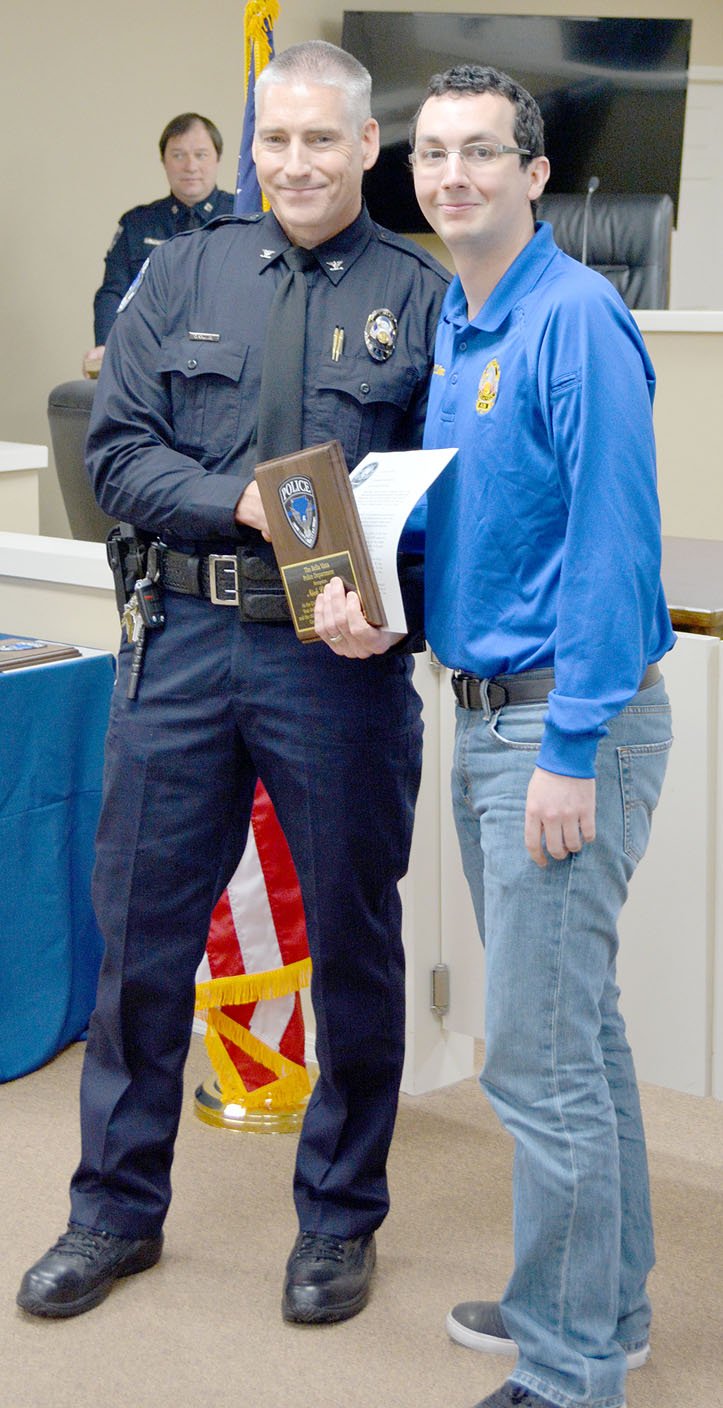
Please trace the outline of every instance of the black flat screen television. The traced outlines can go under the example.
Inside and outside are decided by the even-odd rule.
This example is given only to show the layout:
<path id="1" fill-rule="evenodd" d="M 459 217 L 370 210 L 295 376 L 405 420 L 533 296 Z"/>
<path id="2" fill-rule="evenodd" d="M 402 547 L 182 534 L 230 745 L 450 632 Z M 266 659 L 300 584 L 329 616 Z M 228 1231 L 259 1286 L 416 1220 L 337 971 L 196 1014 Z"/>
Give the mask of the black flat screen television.
<path id="1" fill-rule="evenodd" d="M 342 45 L 368 68 L 373 78 L 373 110 L 381 125 L 382 148 L 378 164 L 365 176 L 365 195 L 373 218 L 393 231 L 415 233 L 430 229 L 417 207 L 408 162 L 408 125 L 431 75 L 459 63 L 487 64 L 511 74 L 536 97 L 543 115 L 551 174 L 547 192 L 585 194 L 590 176 L 597 176 L 605 193 L 671 194 L 677 216 L 691 29 L 690 19 L 565 17 L 561 16 L 344 11 Z"/>

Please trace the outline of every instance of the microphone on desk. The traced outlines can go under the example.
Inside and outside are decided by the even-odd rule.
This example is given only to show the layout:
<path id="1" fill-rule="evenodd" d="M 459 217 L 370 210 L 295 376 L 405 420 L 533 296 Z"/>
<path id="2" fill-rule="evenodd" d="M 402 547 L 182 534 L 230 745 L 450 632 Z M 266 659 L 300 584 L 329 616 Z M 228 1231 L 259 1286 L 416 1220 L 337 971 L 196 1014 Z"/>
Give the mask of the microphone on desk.
<path id="1" fill-rule="evenodd" d="M 584 205 L 582 235 L 582 248 L 581 261 L 583 265 L 587 265 L 588 240 L 589 215 L 591 198 L 599 187 L 600 183 L 599 178 L 593 174 L 588 181 Z"/>

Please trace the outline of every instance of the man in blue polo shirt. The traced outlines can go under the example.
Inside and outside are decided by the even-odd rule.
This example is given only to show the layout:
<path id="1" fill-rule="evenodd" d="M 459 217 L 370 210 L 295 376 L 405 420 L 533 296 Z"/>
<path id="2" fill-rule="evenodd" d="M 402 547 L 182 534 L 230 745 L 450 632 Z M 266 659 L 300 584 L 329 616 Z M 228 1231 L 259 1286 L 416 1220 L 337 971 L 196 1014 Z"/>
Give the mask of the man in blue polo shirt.
<path id="1" fill-rule="evenodd" d="M 634 320 L 609 282 L 564 255 L 533 210 L 549 176 L 539 109 L 525 89 L 493 70 L 464 65 L 433 78 L 412 128 L 416 196 L 429 222 L 453 255 L 458 273 L 446 296 L 438 332 L 425 435 L 426 447 L 459 447 L 454 460 L 429 491 L 426 554 L 426 634 L 436 656 L 451 669 L 458 705 L 452 787 L 461 853 L 486 951 L 486 1047 L 482 1086 L 514 1141 L 514 1271 L 501 1300 L 463 1302 L 451 1311 L 446 1326 L 455 1341 L 486 1352 L 520 1351 L 512 1376 L 477 1408 L 623 1408 L 626 1369 L 645 1363 L 651 1315 L 645 1282 L 654 1260 L 644 1136 L 634 1068 L 618 1003 L 615 970 L 618 918 L 635 865 L 645 851 L 671 740 L 670 710 L 657 663 L 675 641 L 660 581 L 660 528 L 652 421 L 653 370 Z M 317 628 L 337 653 L 364 655 L 375 635 L 336 581 L 317 606 Z"/>

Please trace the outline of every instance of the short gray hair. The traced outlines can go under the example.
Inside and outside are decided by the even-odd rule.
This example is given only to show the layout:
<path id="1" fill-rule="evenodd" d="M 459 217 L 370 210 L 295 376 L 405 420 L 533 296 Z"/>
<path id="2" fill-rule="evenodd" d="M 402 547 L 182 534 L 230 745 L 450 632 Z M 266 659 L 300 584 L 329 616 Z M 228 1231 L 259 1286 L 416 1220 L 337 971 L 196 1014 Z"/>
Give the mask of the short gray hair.
<path id="1" fill-rule="evenodd" d="M 371 115 L 371 75 L 359 61 L 346 51 L 325 41 L 312 40 L 289 47 L 270 61 L 260 74 L 255 86 L 255 101 L 258 109 L 258 95 L 268 86 L 296 81 L 338 88 L 344 93 L 350 115 L 360 131 Z"/>

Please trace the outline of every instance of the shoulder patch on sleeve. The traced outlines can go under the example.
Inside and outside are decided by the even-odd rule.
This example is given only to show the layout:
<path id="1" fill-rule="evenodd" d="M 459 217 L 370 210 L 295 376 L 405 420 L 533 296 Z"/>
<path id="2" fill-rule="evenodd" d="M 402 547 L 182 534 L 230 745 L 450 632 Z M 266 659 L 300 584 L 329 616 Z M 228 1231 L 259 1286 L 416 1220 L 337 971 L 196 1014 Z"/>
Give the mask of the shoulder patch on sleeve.
<path id="1" fill-rule="evenodd" d="M 123 233 L 124 227 L 122 223 L 120 223 L 115 232 L 110 243 L 107 253 L 109 255 L 112 251 Z"/>
<path id="2" fill-rule="evenodd" d="M 120 302 L 117 312 L 120 315 L 132 300 L 142 283 L 149 263 L 150 256 L 145 261 L 141 268 Z"/>

